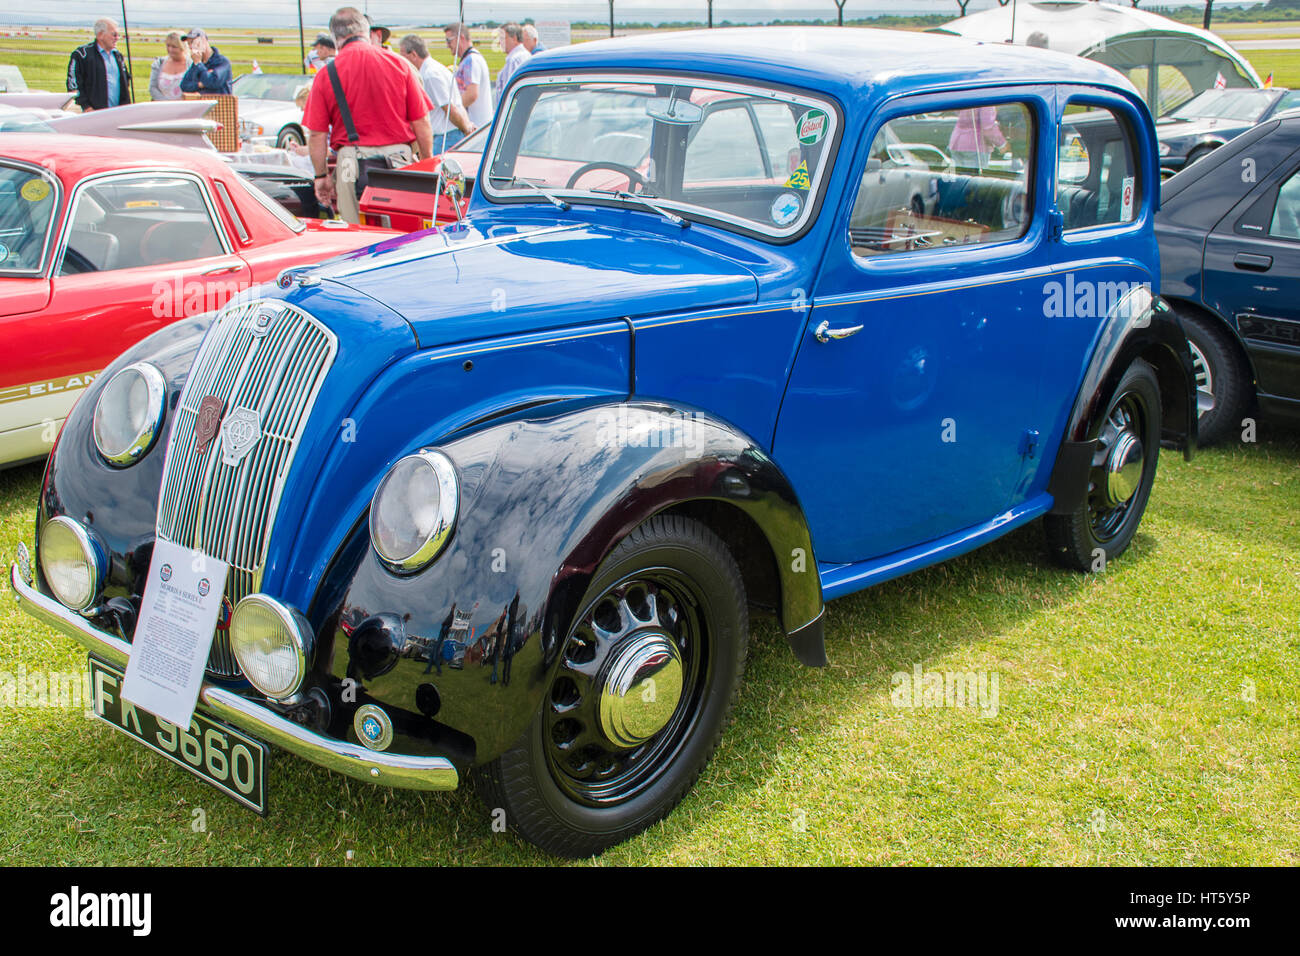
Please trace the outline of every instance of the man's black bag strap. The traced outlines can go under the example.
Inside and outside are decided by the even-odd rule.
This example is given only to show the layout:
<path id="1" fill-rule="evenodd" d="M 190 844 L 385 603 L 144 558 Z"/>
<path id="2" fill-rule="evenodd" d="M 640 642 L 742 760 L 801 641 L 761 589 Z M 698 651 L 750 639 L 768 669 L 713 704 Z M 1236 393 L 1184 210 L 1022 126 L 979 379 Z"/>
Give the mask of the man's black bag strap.
<path id="1" fill-rule="evenodd" d="M 356 143 L 359 138 L 345 94 L 337 72 L 335 62 L 331 61 L 326 68 L 335 94 L 336 100 L 347 134 L 348 143 Z"/>

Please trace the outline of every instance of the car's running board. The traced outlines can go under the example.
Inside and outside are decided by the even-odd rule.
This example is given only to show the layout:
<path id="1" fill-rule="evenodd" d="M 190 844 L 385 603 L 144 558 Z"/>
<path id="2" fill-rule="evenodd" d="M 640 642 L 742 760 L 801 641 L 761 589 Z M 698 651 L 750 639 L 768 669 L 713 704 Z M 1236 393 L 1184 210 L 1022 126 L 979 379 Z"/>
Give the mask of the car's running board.
<path id="1" fill-rule="evenodd" d="M 982 546 L 992 540 L 1045 514 L 1051 507 L 1053 500 L 1051 494 L 1043 493 L 986 522 L 918 546 L 868 560 L 850 564 L 818 564 L 824 599 L 831 600 L 947 560 Z"/>

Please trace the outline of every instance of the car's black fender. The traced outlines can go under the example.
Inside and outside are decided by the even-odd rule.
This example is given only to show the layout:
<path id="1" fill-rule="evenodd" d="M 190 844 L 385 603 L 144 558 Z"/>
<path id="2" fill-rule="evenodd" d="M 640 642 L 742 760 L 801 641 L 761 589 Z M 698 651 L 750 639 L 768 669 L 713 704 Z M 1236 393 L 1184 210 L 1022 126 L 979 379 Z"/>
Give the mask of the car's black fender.
<path id="1" fill-rule="evenodd" d="M 1116 303 L 1107 317 L 1073 405 L 1047 488 L 1054 498 L 1051 514 L 1071 514 L 1086 500 L 1089 475 L 1098 431 L 1122 376 L 1134 360 L 1144 360 L 1154 368 L 1159 385 L 1162 410 L 1162 446 L 1181 450 L 1189 462 L 1197 449 L 1197 407 L 1192 359 L 1181 320 L 1166 302 L 1139 285 Z"/>
<path id="2" fill-rule="evenodd" d="M 657 513 L 685 513 L 705 522 L 724 540 L 742 568 L 751 603 L 773 607 L 801 661 L 825 664 L 821 638 L 822 596 L 809 530 L 792 487 L 778 467 L 751 438 L 698 410 L 655 403 L 621 402 L 538 408 L 455 435 L 437 445 L 455 463 L 460 483 L 460 504 L 454 533 L 444 552 L 418 573 L 402 576 L 387 570 L 370 546 L 367 525 L 361 518 L 326 573 L 308 615 L 329 636 L 317 660 L 317 674 L 337 688 L 350 685 L 356 702 L 383 706 L 398 733 L 392 749 L 418 751 L 469 738 L 474 763 L 490 760 L 517 741 L 548 691 L 567 636 L 599 563 L 626 534 Z"/>

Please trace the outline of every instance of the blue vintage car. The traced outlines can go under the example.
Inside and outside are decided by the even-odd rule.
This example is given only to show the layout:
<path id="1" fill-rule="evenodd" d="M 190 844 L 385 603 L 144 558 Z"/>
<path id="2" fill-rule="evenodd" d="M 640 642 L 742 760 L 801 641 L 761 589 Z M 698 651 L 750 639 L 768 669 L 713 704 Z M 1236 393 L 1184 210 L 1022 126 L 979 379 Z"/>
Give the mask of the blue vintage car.
<path id="1" fill-rule="evenodd" d="M 741 679 L 751 610 L 773 612 L 800 662 L 823 665 L 824 602 L 966 552 L 1040 518 L 1051 553 L 1073 569 L 1095 570 L 1130 544 L 1148 499 L 1162 445 L 1193 454 L 1197 426 L 1190 356 L 1180 322 L 1156 295 L 1159 272 L 1153 225 L 1160 179 L 1152 119 L 1135 89 L 1115 71 L 1075 57 L 954 38 L 863 30 L 747 28 L 580 44 L 534 59 L 513 78 L 485 151 L 466 221 L 292 272 L 216 314 L 174 324 L 119 358 L 74 408 L 51 457 L 39 505 L 35 578 L 21 560 L 10 574 L 23 608 L 89 647 L 98 714 L 257 810 L 265 807 L 264 751 L 269 744 L 376 785 L 444 790 L 469 777 L 514 830 L 554 854 L 589 855 L 645 829 L 683 798 L 716 748 Z M 177 548 L 229 573 L 193 722 L 179 729 L 119 699 L 156 551 Z"/>

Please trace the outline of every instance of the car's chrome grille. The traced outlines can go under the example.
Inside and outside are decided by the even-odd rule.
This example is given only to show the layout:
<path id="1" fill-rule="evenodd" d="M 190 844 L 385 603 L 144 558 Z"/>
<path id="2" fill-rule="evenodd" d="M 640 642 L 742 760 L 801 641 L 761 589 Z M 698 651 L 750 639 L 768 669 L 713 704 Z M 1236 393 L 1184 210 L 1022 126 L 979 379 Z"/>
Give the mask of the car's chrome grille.
<path id="1" fill-rule="evenodd" d="M 295 308 L 274 301 L 242 304 L 222 312 L 206 338 L 180 396 L 169 442 L 158 511 L 157 535 L 230 564 L 225 592 L 231 607 L 257 588 L 269 536 L 283 485 L 318 391 L 332 363 L 337 345 L 334 335 L 314 318 Z M 236 463 L 226 463 L 225 435 L 219 430 L 200 452 L 196 435 L 201 402 L 211 396 L 223 401 L 223 423 L 236 408 L 256 411 L 262 435 Z M 216 631 L 208 663 L 208 673 L 223 677 L 241 676 L 225 630 Z"/>

